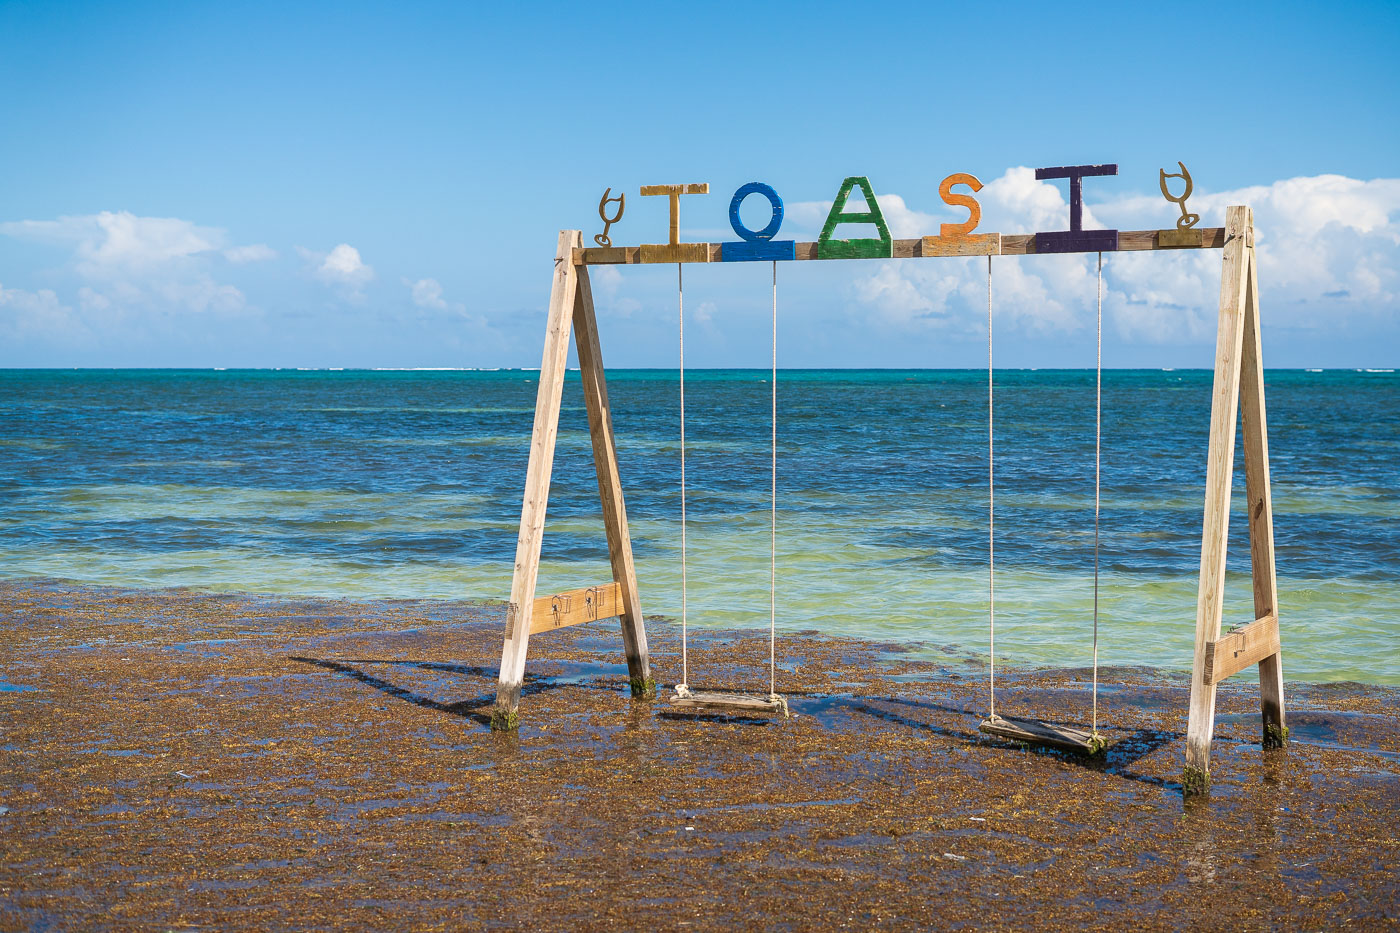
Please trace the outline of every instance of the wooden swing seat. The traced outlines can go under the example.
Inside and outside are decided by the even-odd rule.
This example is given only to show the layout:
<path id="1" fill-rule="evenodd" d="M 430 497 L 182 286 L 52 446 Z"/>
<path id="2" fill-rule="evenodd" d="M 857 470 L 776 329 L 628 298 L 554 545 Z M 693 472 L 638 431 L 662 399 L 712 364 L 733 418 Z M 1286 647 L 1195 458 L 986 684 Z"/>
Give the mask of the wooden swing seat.
<path id="1" fill-rule="evenodd" d="M 681 684 L 667 702 L 674 709 L 753 716 L 779 716 L 786 718 L 790 715 L 786 698 L 776 694 L 757 696 L 722 692 L 692 691 Z"/>
<path id="2" fill-rule="evenodd" d="M 979 731 L 1002 738 L 1029 744 L 1052 747 L 1061 750 L 1090 756 L 1100 754 L 1106 746 L 1106 742 L 1097 734 L 1074 728 L 1028 719 L 1008 718 L 994 716 L 980 724 Z"/>

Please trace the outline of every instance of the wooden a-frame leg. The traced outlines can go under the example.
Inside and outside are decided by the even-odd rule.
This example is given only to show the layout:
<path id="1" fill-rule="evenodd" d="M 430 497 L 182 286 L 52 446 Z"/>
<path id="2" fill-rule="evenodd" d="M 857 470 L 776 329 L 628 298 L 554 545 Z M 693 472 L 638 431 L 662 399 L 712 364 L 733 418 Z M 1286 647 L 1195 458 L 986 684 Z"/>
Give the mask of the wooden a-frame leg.
<path id="1" fill-rule="evenodd" d="M 1257 262 L 1253 247 L 1247 250 L 1249 260 L 1241 368 L 1241 408 L 1246 479 L 1255 619 L 1272 614 L 1277 618 L 1277 583 L 1274 548 L 1268 445 L 1259 313 Z M 1283 747 L 1287 738 L 1284 703 L 1281 650 L 1259 661 L 1263 747 L 1268 748 Z"/>
<path id="2" fill-rule="evenodd" d="M 1205 681 L 1206 646 L 1219 638 L 1223 606 L 1230 502 L 1240 383 L 1245 304 L 1250 258 L 1246 250 L 1252 234 L 1252 216 L 1248 207 L 1232 206 L 1227 209 L 1209 444 L 1194 653 L 1187 732 L 1187 750 L 1183 786 L 1187 793 L 1204 791 L 1209 785 L 1209 757 L 1215 709 L 1216 685 Z"/>
<path id="3" fill-rule="evenodd" d="M 633 696 L 650 697 L 655 695 L 655 684 L 650 676 L 647 639 L 641 610 L 627 518 L 618 466 L 615 440 L 590 281 L 586 266 L 578 268 L 578 285 L 573 311 L 574 330 L 613 578 L 620 586 L 622 611 L 619 617 Z"/>
<path id="4" fill-rule="evenodd" d="M 537 399 L 510 598 L 507 609 L 505 637 L 495 707 L 491 719 L 492 729 L 512 729 L 517 724 L 517 711 L 524 671 L 559 418 L 569 342 L 571 320 L 579 281 L 578 268 L 572 264 L 572 251 L 583 243 L 581 231 L 560 231 L 553 275 L 544 351 L 539 376 Z"/>

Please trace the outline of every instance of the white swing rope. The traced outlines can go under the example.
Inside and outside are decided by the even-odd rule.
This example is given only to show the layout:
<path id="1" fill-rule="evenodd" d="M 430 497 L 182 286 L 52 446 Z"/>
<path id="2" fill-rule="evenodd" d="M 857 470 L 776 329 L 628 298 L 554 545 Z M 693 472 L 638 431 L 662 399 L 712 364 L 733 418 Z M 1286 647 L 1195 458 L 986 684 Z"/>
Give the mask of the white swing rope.
<path id="1" fill-rule="evenodd" d="M 1102 328 L 1103 254 L 1098 252 L 1097 298 L 1096 369 L 1096 423 L 1095 478 L 1094 543 L 1094 586 L 1092 719 L 1091 734 L 1097 736 L 1097 688 L 1098 646 L 1100 549 L 1099 545 L 1100 521 L 1101 440 L 1102 434 Z"/>
<path id="2" fill-rule="evenodd" d="M 994 470 L 993 397 L 992 284 L 992 258 L 989 254 L 987 258 L 988 344 L 988 507 L 989 605 L 989 720 L 995 720 L 995 652 L 994 551 Z"/>
<path id="3" fill-rule="evenodd" d="M 776 697 L 776 667 L 775 660 L 776 638 L 776 517 L 777 495 L 777 383 L 776 365 L 777 361 L 777 265 L 775 260 L 772 265 L 772 359 L 771 382 L 771 475 L 770 518 L 770 698 Z"/>
<path id="4" fill-rule="evenodd" d="M 777 352 L 777 261 L 772 263 L 772 329 L 770 497 L 770 697 L 776 697 L 776 528 L 777 494 L 777 397 L 776 374 Z M 687 496 L 685 442 L 684 350 L 683 266 L 678 262 L 679 382 L 680 426 L 681 494 L 682 653 L 683 674 L 679 688 L 688 688 L 687 563 L 686 506 Z"/>
<path id="5" fill-rule="evenodd" d="M 1097 264 L 1096 361 L 1096 431 L 1095 464 L 1094 556 L 1093 665 L 1091 734 L 1097 735 L 1097 693 L 1100 551 L 1101 461 L 1102 417 L 1102 323 L 1103 257 L 1100 251 Z M 988 522 L 989 582 L 989 719 L 995 719 L 995 689 L 994 532 L 994 471 L 992 319 L 992 258 L 988 256 L 987 294 L 988 298 L 988 466 L 989 518 Z"/>
<path id="6" fill-rule="evenodd" d="M 686 490 L 685 405 L 684 384 L 684 321 L 683 298 L 683 264 L 677 263 L 678 283 L 679 355 L 680 449 L 681 517 L 682 637 L 682 660 L 683 670 L 681 688 L 688 687 L 687 587 Z"/>

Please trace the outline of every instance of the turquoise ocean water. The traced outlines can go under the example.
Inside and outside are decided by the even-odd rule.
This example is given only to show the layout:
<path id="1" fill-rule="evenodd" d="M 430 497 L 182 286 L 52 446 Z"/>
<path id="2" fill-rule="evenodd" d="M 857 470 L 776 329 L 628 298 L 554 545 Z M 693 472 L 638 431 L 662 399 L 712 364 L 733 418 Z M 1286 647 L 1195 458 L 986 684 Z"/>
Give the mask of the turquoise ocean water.
<path id="1" fill-rule="evenodd" d="M 537 381 L 534 372 L 48 371 L 0 370 L 0 575 L 51 577 L 87 583 L 366 598 L 504 599 L 508 594 Z M 779 628 L 914 641 L 984 653 L 987 639 L 986 372 L 841 370 L 779 372 Z M 1400 683 L 1400 379 L 1392 372 L 1270 371 L 1267 388 L 1285 671 L 1290 679 Z M 1211 373 L 1155 370 L 1105 373 L 1100 662 L 1189 670 L 1199 556 Z M 1094 385 L 1093 371 L 997 372 L 997 654 L 1016 664 L 1088 664 L 1092 621 Z M 690 611 L 692 624 L 766 629 L 768 610 L 768 372 L 702 371 L 687 373 Z M 680 608 L 678 404 L 675 371 L 610 372 L 609 380 L 644 609 L 650 615 L 677 616 Z M 540 582 L 541 593 L 609 579 L 582 398 L 572 372 L 565 396 Z M 1232 528 L 1226 626 L 1252 618 L 1240 467 Z"/>

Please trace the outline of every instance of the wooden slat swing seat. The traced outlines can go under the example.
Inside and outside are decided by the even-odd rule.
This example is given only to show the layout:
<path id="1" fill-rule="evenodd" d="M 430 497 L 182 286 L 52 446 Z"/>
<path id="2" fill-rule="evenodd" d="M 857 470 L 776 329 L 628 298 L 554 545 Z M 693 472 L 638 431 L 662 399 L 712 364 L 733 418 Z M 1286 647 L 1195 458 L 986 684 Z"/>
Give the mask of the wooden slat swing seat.
<path id="1" fill-rule="evenodd" d="M 990 255 L 987 260 L 988 332 L 988 470 L 989 508 L 988 515 L 989 591 L 989 715 L 979 726 L 980 732 L 1017 742 L 1091 756 L 1103 753 L 1108 743 L 1097 731 L 1097 681 L 1099 590 L 1099 542 L 1102 412 L 1102 288 L 1103 254 L 1098 253 L 1098 302 L 1097 323 L 1095 489 L 1094 528 L 1093 695 L 1092 727 L 1089 731 L 1036 719 L 1003 717 L 996 713 L 995 696 L 994 455 L 994 409 L 992 339 L 992 265 Z"/>
<path id="2" fill-rule="evenodd" d="M 788 705 L 785 697 L 775 694 L 763 696 L 704 691 L 691 691 L 686 685 L 678 685 L 668 701 L 672 708 L 737 715 L 789 717 Z"/>
<path id="3" fill-rule="evenodd" d="M 772 326 L 773 348 L 771 378 L 770 527 L 770 689 L 766 696 L 714 691 L 692 691 L 688 684 L 688 606 L 686 482 L 683 266 L 678 263 L 679 371 L 681 518 L 682 646 L 682 681 L 667 700 L 672 710 L 747 716 L 778 716 L 786 718 L 790 715 L 786 698 L 776 693 L 775 634 L 776 602 L 776 456 L 777 412 L 776 404 L 777 318 L 776 265 L 774 261 L 772 285 Z"/>
<path id="4" fill-rule="evenodd" d="M 979 732 L 1022 743 L 1046 746 L 1065 751 L 1091 755 L 1096 755 L 1105 749 L 1107 743 L 1100 735 L 1075 728 L 1032 719 L 1006 718 L 996 715 L 979 724 Z"/>

